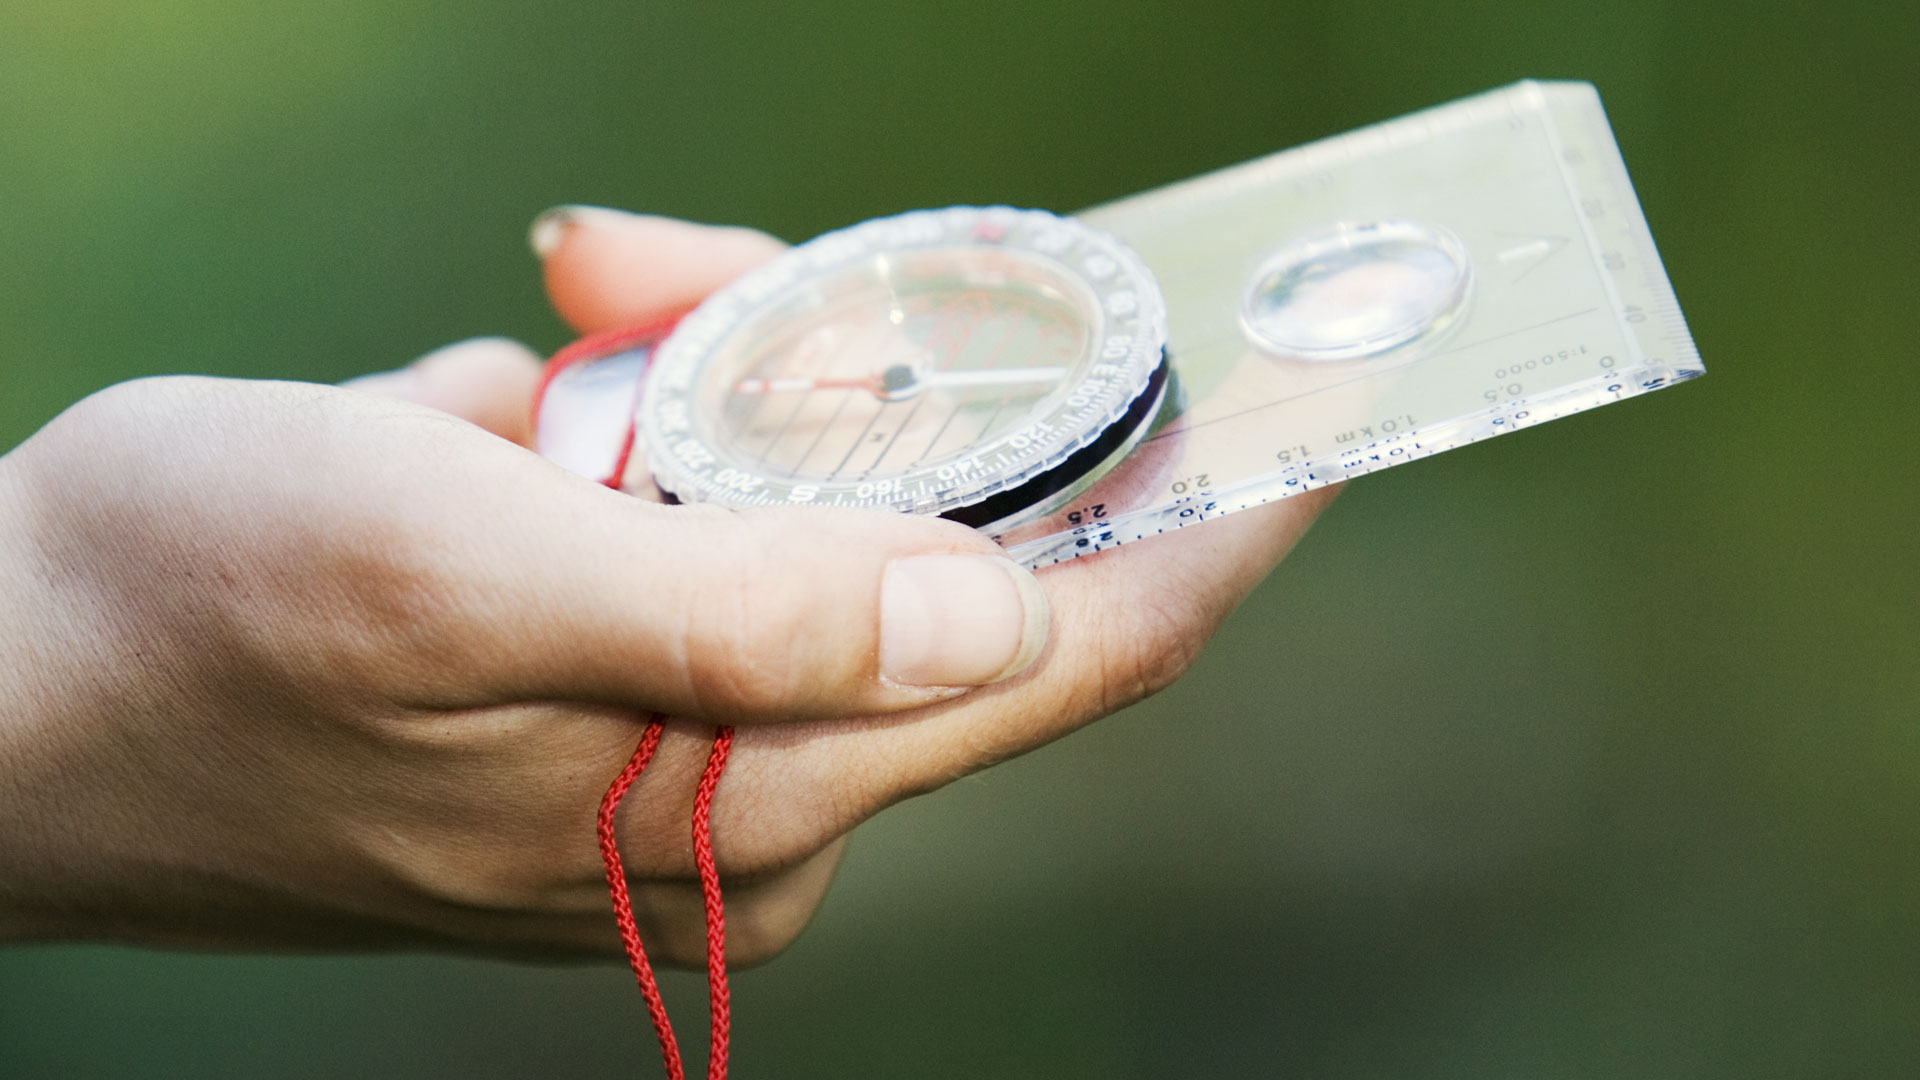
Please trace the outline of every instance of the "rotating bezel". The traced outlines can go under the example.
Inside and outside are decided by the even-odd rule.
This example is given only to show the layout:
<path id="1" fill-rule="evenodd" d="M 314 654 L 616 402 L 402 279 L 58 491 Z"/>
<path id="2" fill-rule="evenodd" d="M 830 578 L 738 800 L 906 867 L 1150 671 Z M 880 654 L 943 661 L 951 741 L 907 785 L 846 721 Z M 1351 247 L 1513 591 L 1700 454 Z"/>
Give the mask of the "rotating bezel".
<path id="1" fill-rule="evenodd" d="M 636 420 L 658 486 L 683 501 L 714 501 L 738 506 L 798 504 L 883 508 L 922 513 L 947 513 L 1023 487 L 1074 459 L 1077 451 L 1101 441 L 1113 424 L 1126 420 L 1160 368 L 1166 335 L 1165 305 L 1151 271 L 1120 242 L 1103 232 L 1047 212 L 1000 207 L 959 207 L 886 217 L 824 235 L 790 251 L 716 293 L 683 320 L 659 350 Z M 1092 321 L 1072 386 L 1043 400 L 1023 421 L 957 455 L 885 476 L 838 480 L 774 475 L 736 452 L 713 430 L 717 422 L 701 404 L 701 392 L 717 360 L 737 344 L 735 337 L 823 277 L 845 272 L 876 258 L 985 250 L 999 250 L 1043 265 L 1090 296 Z"/>

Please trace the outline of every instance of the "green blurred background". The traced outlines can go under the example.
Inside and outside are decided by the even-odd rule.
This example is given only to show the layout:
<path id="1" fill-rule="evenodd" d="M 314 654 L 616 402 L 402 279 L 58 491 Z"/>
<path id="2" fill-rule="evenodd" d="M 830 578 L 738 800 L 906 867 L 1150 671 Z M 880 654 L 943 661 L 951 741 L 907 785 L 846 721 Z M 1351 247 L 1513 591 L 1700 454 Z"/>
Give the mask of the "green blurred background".
<path id="1" fill-rule="evenodd" d="M 523 229 L 542 206 L 578 200 L 758 226 L 792 239 L 906 207 L 989 201 L 1072 209 L 1528 76 L 1597 82 L 1710 373 L 1707 380 L 1359 481 L 1172 691 L 1041 752 L 885 814 L 860 832 L 820 919 L 784 958 L 735 978 L 736 1072 L 742 1077 L 1814 1077 L 1914 1075 L 1920 1068 L 1920 739 L 1915 387 L 1917 7 L 1467 1 L 1445 6 L 1301 3 L 682 4 L 6 0 L 0 18 L 0 447 L 13 446 L 73 399 L 117 379 L 174 371 L 339 380 L 473 333 L 509 333 L 549 350 L 566 336 L 543 305 Z M 638 997 L 622 967 L 544 968 L 435 957 L 222 957 L 64 946 L 0 950 L 0 1076 L 616 1076 L 657 1072 Z M 702 1043 L 700 982 L 676 976 L 667 987 L 687 1041 Z"/>

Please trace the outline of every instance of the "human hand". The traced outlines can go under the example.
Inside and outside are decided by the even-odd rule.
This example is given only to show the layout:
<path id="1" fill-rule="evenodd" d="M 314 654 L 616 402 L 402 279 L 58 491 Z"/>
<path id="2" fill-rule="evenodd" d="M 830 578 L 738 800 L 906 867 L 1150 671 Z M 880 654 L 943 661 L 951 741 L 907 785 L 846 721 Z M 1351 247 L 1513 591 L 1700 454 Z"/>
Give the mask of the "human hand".
<path id="1" fill-rule="evenodd" d="M 697 962 L 701 914 L 684 824 L 712 721 L 743 723 L 714 811 L 735 961 L 752 961 L 785 945 L 817 904 L 846 830 L 886 804 L 1043 741 L 1150 692 L 1178 672 L 1216 622 L 1307 524 L 1318 498 L 1213 525 L 1205 568 L 1177 560 L 1179 536 L 1071 566 L 1046 575 L 1056 608 L 1054 646 L 1026 673 L 970 695 L 964 688 L 1016 667 L 1045 637 L 1031 589 L 974 532 L 934 520 L 821 511 L 730 512 L 649 505 L 574 479 L 474 427 L 369 394 L 288 384 L 159 379 L 115 388 L 78 406 L 0 462 L 0 659 L 14 675 L 0 690 L 0 812 L 13 825 L 0 840 L 0 933 L 210 945 L 351 946 L 422 943 L 537 955 L 615 952 L 590 825 L 598 794 L 638 737 L 640 710 L 680 715 L 620 821 L 641 932 L 662 960 Z M 775 249 L 755 234 L 611 217 L 565 224 L 547 271 L 558 306 L 586 330 L 686 303 Z M 383 388 L 442 406 L 512 437 L 529 361 L 498 342 L 447 350 Z M 895 559 L 952 553 L 945 603 L 883 589 Z M 982 600 L 968 629 L 934 634 L 971 599 Z"/>
<path id="2" fill-rule="evenodd" d="M 1038 574 L 1052 602 L 1050 647 L 1025 674 L 945 703 L 887 716 L 744 729 L 737 733 L 715 808 L 715 832 L 722 872 L 748 873 L 788 864 L 830 844 L 883 807 L 1036 747 L 1154 693 L 1184 674 L 1220 622 L 1278 562 L 1339 490 L 1336 485 L 1190 529 L 1049 568 Z M 583 334 L 648 323 L 688 306 L 708 290 L 778 253 L 779 247 L 757 234 L 728 230 L 718 234 L 684 223 L 593 208 L 560 208 L 537 222 L 534 237 L 554 306 Z M 686 258 L 700 251 L 704 276 L 698 294 L 674 285 L 659 270 L 662 254 Z M 652 783 L 690 785 L 707 751 L 697 731 L 677 741 L 677 779 Z M 646 468 L 638 459 L 626 471 L 631 491 L 650 490 L 631 481 Z M 683 947 L 677 958 L 688 963 L 695 955 Z"/>
<path id="3" fill-rule="evenodd" d="M 353 946 L 426 943 L 534 953 L 603 951 L 613 940 L 592 832 L 598 795 L 629 752 L 645 712 L 736 723 L 880 713 L 940 700 L 1026 664 L 1045 640 L 1045 597 L 985 539 L 934 520 L 808 512 L 753 515 L 643 503 L 570 476 L 522 449 L 442 413 L 350 390 L 288 383 L 162 378 L 120 385 L 79 404 L 0 462 L 0 466 L 0 937 L 80 936 L 192 945 Z M 496 341 L 446 349 L 385 384 L 506 422 L 480 387 L 510 388 L 533 360 Z M 691 796 L 691 784 L 653 790 L 652 835 L 630 844 L 643 925 L 671 942 L 687 818 L 663 805 Z M 830 853 L 733 892 L 735 920 L 748 952 L 792 937 L 824 888 Z"/>

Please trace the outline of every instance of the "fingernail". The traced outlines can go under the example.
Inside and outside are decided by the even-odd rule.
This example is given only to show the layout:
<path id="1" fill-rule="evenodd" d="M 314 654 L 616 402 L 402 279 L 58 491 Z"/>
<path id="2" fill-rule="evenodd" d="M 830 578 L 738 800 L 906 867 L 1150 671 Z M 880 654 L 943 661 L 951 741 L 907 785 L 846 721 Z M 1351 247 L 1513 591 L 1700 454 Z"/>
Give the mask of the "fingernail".
<path id="1" fill-rule="evenodd" d="M 1047 598 L 1032 574 L 1007 559 L 983 555 L 946 554 L 903 557 L 887 565 L 882 581 L 879 665 L 882 677 L 896 683 L 919 686 L 979 686 L 1006 679 L 1031 665 L 1045 646 L 1050 618 Z"/>
<path id="2" fill-rule="evenodd" d="M 569 231 L 585 219 L 597 215 L 621 216 L 622 212 L 602 207 L 578 204 L 563 204 L 546 209 L 534 218 L 529 233 L 529 244 L 535 256 L 543 260 L 553 255 L 564 241 Z"/>

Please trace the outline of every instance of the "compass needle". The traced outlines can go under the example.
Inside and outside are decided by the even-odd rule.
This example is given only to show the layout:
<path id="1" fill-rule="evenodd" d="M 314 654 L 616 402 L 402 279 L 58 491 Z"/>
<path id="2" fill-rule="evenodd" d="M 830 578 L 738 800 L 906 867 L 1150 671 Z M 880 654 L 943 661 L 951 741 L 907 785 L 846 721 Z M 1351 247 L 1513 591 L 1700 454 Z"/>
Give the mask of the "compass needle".
<path id="1" fill-rule="evenodd" d="M 1068 368 L 1056 366 L 1010 369 L 942 370 L 918 372 L 903 365 L 897 365 L 876 376 L 848 378 L 793 376 L 771 378 L 743 377 L 732 386 L 733 394 L 749 396 L 845 389 L 866 390 L 881 398 L 901 398 L 928 389 L 993 389 L 1005 386 L 1052 386 L 1062 381 L 1068 372 Z"/>

